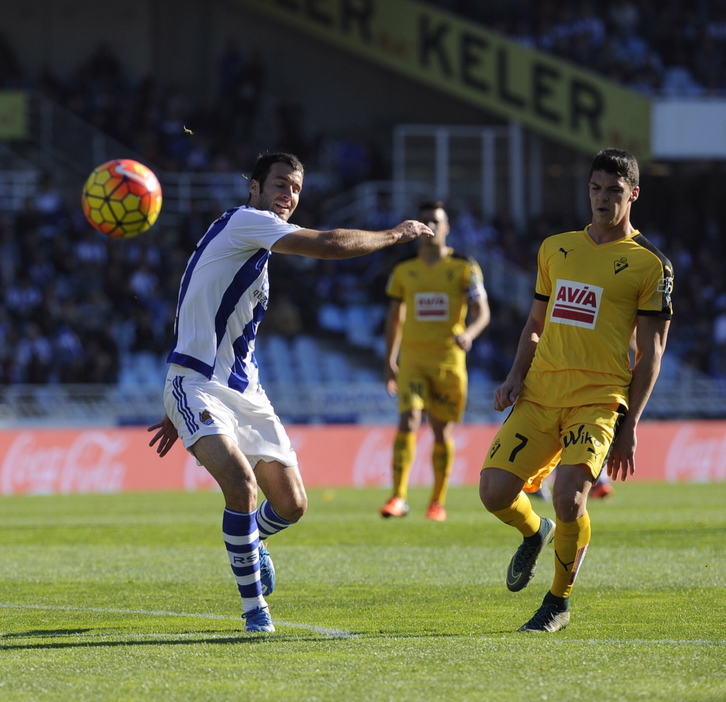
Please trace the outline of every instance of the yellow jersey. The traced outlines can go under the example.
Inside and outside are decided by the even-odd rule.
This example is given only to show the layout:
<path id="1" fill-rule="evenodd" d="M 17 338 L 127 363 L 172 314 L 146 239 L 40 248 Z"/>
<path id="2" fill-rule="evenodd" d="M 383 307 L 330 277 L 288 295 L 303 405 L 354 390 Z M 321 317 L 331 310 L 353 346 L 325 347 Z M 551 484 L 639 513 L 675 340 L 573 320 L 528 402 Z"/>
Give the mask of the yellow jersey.
<path id="1" fill-rule="evenodd" d="M 418 349 L 428 351 L 459 349 L 454 342 L 454 337 L 465 330 L 469 302 L 486 299 L 487 295 L 483 282 L 481 269 L 474 259 L 455 255 L 452 251 L 449 255 L 430 266 L 419 256 L 401 262 L 394 267 L 387 283 L 386 294 L 391 298 L 400 300 L 404 303 L 406 312 L 402 328 L 402 350 Z"/>
<path id="2" fill-rule="evenodd" d="M 670 261 L 638 231 L 613 242 L 597 245 L 585 229 L 551 236 L 544 240 L 539 250 L 535 298 L 548 302 L 545 324 L 530 368 L 525 378 L 522 398 L 550 407 L 574 407 L 593 404 L 619 403 L 627 407 L 631 375 L 629 345 L 639 315 L 654 315 L 667 319 L 672 317 L 673 270 Z"/>

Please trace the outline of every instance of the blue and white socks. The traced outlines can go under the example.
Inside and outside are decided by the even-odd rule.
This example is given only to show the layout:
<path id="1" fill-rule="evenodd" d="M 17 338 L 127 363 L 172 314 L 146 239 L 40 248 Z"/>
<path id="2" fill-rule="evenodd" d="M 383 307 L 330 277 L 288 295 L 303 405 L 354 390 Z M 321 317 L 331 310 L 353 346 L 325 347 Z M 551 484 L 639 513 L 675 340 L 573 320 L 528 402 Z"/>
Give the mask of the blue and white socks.
<path id="1" fill-rule="evenodd" d="M 233 573 L 242 599 L 243 612 L 248 613 L 256 607 L 267 607 L 260 585 L 259 546 L 259 537 L 257 521 L 257 511 L 250 513 L 242 513 L 225 508 L 222 523 L 223 537 Z"/>
<path id="2" fill-rule="evenodd" d="M 264 540 L 290 526 L 292 522 L 285 520 L 276 513 L 270 504 L 268 500 L 264 500 L 257 511 L 257 524 L 259 532 L 259 539 Z"/>

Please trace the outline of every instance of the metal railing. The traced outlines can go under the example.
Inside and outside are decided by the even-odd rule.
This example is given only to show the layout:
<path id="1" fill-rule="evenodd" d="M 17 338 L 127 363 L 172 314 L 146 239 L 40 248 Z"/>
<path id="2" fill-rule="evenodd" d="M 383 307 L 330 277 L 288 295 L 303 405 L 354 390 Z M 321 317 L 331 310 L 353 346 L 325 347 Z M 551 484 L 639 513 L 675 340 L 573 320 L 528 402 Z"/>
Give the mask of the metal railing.
<path id="1" fill-rule="evenodd" d="M 156 421 L 163 416 L 162 387 L 161 383 L 126 387 L 100 385 L 0 386 L 0 428 L 15 428 L 27 426 L 114 426 L 142 424 Z M 381 382 L 331 382 L 315 384 L 273 382 L 264 384 L 278 414 L 287 423 L 359 423 L 364 424 L 395 423 L 397 415 L 396 403 L 387 394 Z M 713 379 L 685 372 L 680 378 L 659 380 L 644 414 L 644 419 L 726 419 L 726 388 Z M 500 423 L 504 417 L 492 409 L 492 398 L 499 381 L 471 382 L 465 423 Z"/>

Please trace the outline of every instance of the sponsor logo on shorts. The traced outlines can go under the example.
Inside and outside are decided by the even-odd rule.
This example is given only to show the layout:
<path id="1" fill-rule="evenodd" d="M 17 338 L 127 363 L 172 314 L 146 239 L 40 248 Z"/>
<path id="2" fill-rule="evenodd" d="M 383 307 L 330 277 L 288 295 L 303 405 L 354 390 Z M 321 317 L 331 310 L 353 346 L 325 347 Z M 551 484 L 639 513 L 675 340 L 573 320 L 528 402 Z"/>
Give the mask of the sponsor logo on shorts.
<path id="1" fill-rule="evenodd" d="M 557 279 L 556 292 L 550 318 L 552 322 L 585 328 L 594 329 L 599 310 L 603 288 L 574 281 Z"/>
<path id="2" fill-rule="evenodd" d="M 585 425 L 583 424 L 578 427 L 577 432 L 570 430 L 567 435 L 563 435 L 563 443 L 565 448 L 566 448 L 572 445 L 590 445 L 595 447 L 595 449 L 601 449 L 603 445 L 600 440 L 585 430 Z M 587 451 L 594 453 L 598 452 L 588 446 Z"/>

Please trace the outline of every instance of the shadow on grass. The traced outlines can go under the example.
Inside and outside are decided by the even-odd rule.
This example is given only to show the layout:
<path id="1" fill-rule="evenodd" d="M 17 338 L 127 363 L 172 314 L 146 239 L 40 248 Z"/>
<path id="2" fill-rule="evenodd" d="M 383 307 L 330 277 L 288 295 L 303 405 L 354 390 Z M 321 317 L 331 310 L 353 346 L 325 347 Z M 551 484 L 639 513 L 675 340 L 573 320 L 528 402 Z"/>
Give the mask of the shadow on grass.
<path id="1" fill-rule="evenodd" d="M 70 629 L 66 630 L 42 630 L 4 634 L 0 634 L 0 651 L 70 649 L 93 648 L 109 648 L 125 646 L 177 646 L 205 644 L 249 644 L 293 642 L 321 642 L 380 639 L 395 640 L 400 639 L 447 638 L 458 639 L 467 634 L 448 632 L 411 633 L 397 632 L 360 632 L 347 636 L 337 636 L 326 634 L 292 634 L 253 632 L 242 632 L 225 635 L 212 630 L 190 634 L 109 634 L 95 633 L 90 629 Z M 33 641 L 29 642 L 9 641 L 7 639 L 43 639 L 69 637 L 71 636 L 87 637 L 83 640 L 75 641 Z M 491 631 L 481 636 L 499 636 L 506 637 L 512 631 Z"/>
<path id="2" fill-rule="evenodd" d="M 0 651 L 37 650 L 96 648 L 110 648 L 126 646 L 180 646 L 204 644 L 258 644 L 271 641 L 280 642 L 288 640 L 298 642 L 311 642 L 330 641 L 331 636 L 295 635 L 255 632 L 224 635 L 208 635 L 214 632 L 201 632 L 191 637 L 184 635 L 184 638 L 175 639 L 173 634 L 162 636 L 139 634 L 133 634 L 133 639 L 122 640 L 124 635 L 100 635 L 112 640 L 90 640 L 58 642 L 41 641 L 25 643 L 16 642 L 1 643 L 11 636 L 17 638 L 23 637 L 30 638 L 35 636 L 41 638 L 81 635 L 88 632 L 70 630 L 65 632 L 27 632 L 0 636 Z M 88 636 L 99 636 L 97 633 Z M 119 637 L 113 641 L 113 636 Z"/>

